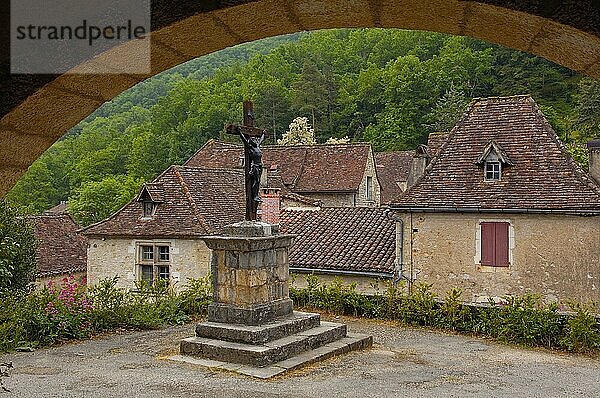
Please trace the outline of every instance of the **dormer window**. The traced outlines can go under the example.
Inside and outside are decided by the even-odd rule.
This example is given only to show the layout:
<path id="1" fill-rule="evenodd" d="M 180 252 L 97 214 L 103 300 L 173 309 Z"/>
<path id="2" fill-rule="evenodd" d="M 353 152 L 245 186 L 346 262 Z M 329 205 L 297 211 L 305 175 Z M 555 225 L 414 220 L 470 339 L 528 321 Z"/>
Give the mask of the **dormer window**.
<path id="1" fill-rule="evenodd" d="M 498 161 L 494 161 L 490 160 L 485 162 L 485 180 L 490 181 L 496 180 L 500 180 L 501 174 L 501 163 Z"/>
<path id="2" fill-rule="evenodd" d="M 152 184 L 147 184 L 142 188 L 140 193 L 138 196 L 137 201 L 141 203 L 142 212 L 141 217 L 143 219 L 147 219 L 153 217 L 159 204 L 163 202 L 163 189 L 162 184 L 150 183 Z"/>
<path id="3" fill-rule="evenodd" d="M 151 201 L 144 201 L 143 204 L 143 217 L 152 217 L 154 213 L 155 205 L 156 204 Z"/>
<path id="4" fill-rule="evenodd" d="M 515 164 L 508 158 L 508 156 L 496 141 L 490 141 L 486 146 L 477 161 L 476 164 L 483 166 L 484 181 L 492 182 L 495 181 L 500 181 L 502 176 L 502 170 L 503 166 L 511 166 Z"/>

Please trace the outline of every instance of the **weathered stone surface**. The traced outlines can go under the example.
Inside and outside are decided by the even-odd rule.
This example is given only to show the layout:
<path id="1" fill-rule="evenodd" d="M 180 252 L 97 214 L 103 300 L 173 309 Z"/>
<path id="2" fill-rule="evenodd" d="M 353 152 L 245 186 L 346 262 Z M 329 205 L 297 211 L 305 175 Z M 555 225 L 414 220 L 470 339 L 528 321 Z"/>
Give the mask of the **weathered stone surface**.
<path id="1" fill-rule="evenodd" d="M 279 234 L 279 225 L 271 224 L 262 222 L 250 221 L 242 221 L 244 222 L 237 223 L 224 227 L 223 232 L 225 236 L 254 237 L 260 237 L 273 236 Z"/>
<path id="2" fill-rule="evenodd" d="M 214 339 L 251 344 L 262 344 L 313 328 L 318 327 L 320 323 L 320 315 L 311 313 L 295 312 L 290 317 L 286 317 L 264 325 L 257 326 L 245 325 L 227 324 L 208 321 L 198 324 L 196 328 L 196 335 L 197 337 Z"/>
<path id="3" fill-rule="evenodd" d="M 221 361 L 248 364 L 253 366 L 264 367 L 306 351 L 310 350 L 343 338 L 346 334 L 346 326 L 342 324 L 330 323 L 324 323 L 319 327 L 313 328 L 300 333 L 290 335 L 259 345 L 194 337 L 186 339 L 181 342 L 181 353 L 185 355 L 198 356 L 205 358 Z"/>
<path id="4" fill-rule="evenodd" d="M 341 355 L 356 350 L 366 349 L 372 346 L 372 336 L 357 334 L 351 334 L 333 342 L 325 344 L 272 364 L 268 366 L 260 367 L 219 361 L 203 358 L 196 358 L 184 355 L 176 355 L 169 358 L 170 360 L 179 361 L 207 366 L 213 368 L 231 371 L 253 377 L 263 379 L 267 379 L 291 370 L 295 370 L 304 366 L 324 360 L 337 355 Z"/>
<path id="5" fill-rule="evenodd" d="M 211 267 L 213 274 L 214 302 L 208 306 L 208 321 L 196 326 L 196 336 L 182 341 L 180 345 L 181 354 L 195 357 L 212 367 L 216 361 L 229 364 L 221 368 L 261 378 L 267 378 L 285 371 L 285 367 L 269 366 L 308 351 L 312 353 L 302 359 L 285 364 L 289 368 L 349 349 L 349 343 L 339 343 L 330 347 L 323 346 L 346 338 L 346 325 L 326 322 L 320 324 L 320 315 L 293 312 L 293 304 L 289 297 L 289 276 L 288 249 L 292 236 L 280 235 L 267 224 L 246 222 L 232 225 L 226 229 L 228 233 L 249 236 L 223 236 L 206 238 L 207 245 L 214 251 Z M 231 364 L 243 364 L 242 368 Z"/>
<path id="6" fill-rule="evenodd" d="M 260 325 L 269 323 L 275 319 L 290 315 L 293 310 L 293 304 L 291 299 L 288 298 L 262 304 L 249 306 L 247 307 L 231 304 L 221 303 L 215 302 L 210 304 L 208 310 L 208 320 L 212 322 L 253 325 Z M 234 296 L 238 293 L 227 290 L 227 293 Z"/>

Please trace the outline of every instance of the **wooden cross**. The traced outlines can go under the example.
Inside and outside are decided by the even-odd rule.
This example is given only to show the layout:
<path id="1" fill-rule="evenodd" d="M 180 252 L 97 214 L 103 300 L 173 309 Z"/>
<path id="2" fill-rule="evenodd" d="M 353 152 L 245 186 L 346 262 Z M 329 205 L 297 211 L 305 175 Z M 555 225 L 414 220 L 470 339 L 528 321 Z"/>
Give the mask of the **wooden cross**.
<path id="1" fill-rule="evenodd" d="M 243 104 L 244 122 L 242 126 L 232 124 L 226 125 L 226 132 L 229 134 L 240 136 L 244 144 L 244 160 L 245 182 L 246 209 L 245 218 L 248 221 L 257 221 L 257 209 L 260 202 L 260 195 L 259 191 L 262 168 L 260 144 L 263 141 L 267 134 L 266 130 L 254 127 L 254 116 L 253 105 L 251 101 L 246 100 Z"/>

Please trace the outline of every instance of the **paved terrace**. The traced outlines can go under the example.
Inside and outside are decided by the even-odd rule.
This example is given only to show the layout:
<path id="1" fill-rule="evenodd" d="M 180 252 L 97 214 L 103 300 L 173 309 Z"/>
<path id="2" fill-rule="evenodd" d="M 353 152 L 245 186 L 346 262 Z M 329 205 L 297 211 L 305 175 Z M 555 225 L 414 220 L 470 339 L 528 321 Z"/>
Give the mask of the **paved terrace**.
<path id="1" fill-rule="evenodd" d="M 193 324 L 156 331 L 134 332 L 108 336 L 28 353 L 16 353 L 2 356 L 0 360 L 13 362 L 15 366 L 5 384 L 11 391 L 6 397 L 257 397 L 515 397 L 597 397 L 600 390 L 600 359 L 541 350 L 518 349 L 474 338 L 401 327 L 391 323 L 343 318 L 351 331 L 372 334 L 376 343 L 371 350 L 352 353 L 267 381 L 259 380 L 187 364 L 168 361 L 164 358 L 177 352 L 179 340 L 192 334 Z"/>

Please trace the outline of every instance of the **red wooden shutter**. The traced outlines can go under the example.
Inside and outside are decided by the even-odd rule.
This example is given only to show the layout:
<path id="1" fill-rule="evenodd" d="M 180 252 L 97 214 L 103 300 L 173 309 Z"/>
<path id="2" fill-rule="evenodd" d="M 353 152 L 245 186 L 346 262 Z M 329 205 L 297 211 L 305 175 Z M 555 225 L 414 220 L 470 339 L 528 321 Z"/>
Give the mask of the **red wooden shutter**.
<path id="1" fill-rule="evenodd" d="M 490 222 L 481 222 L 481 265 L 493 266 L 495 259 L 495 228 L 494 223 Z"/>
<path id="2" fill-rule="evenodd" d="M 509 266 L 509 224 L 505 222 L 499 222 L 495 224 L 495 266 Z"/>

